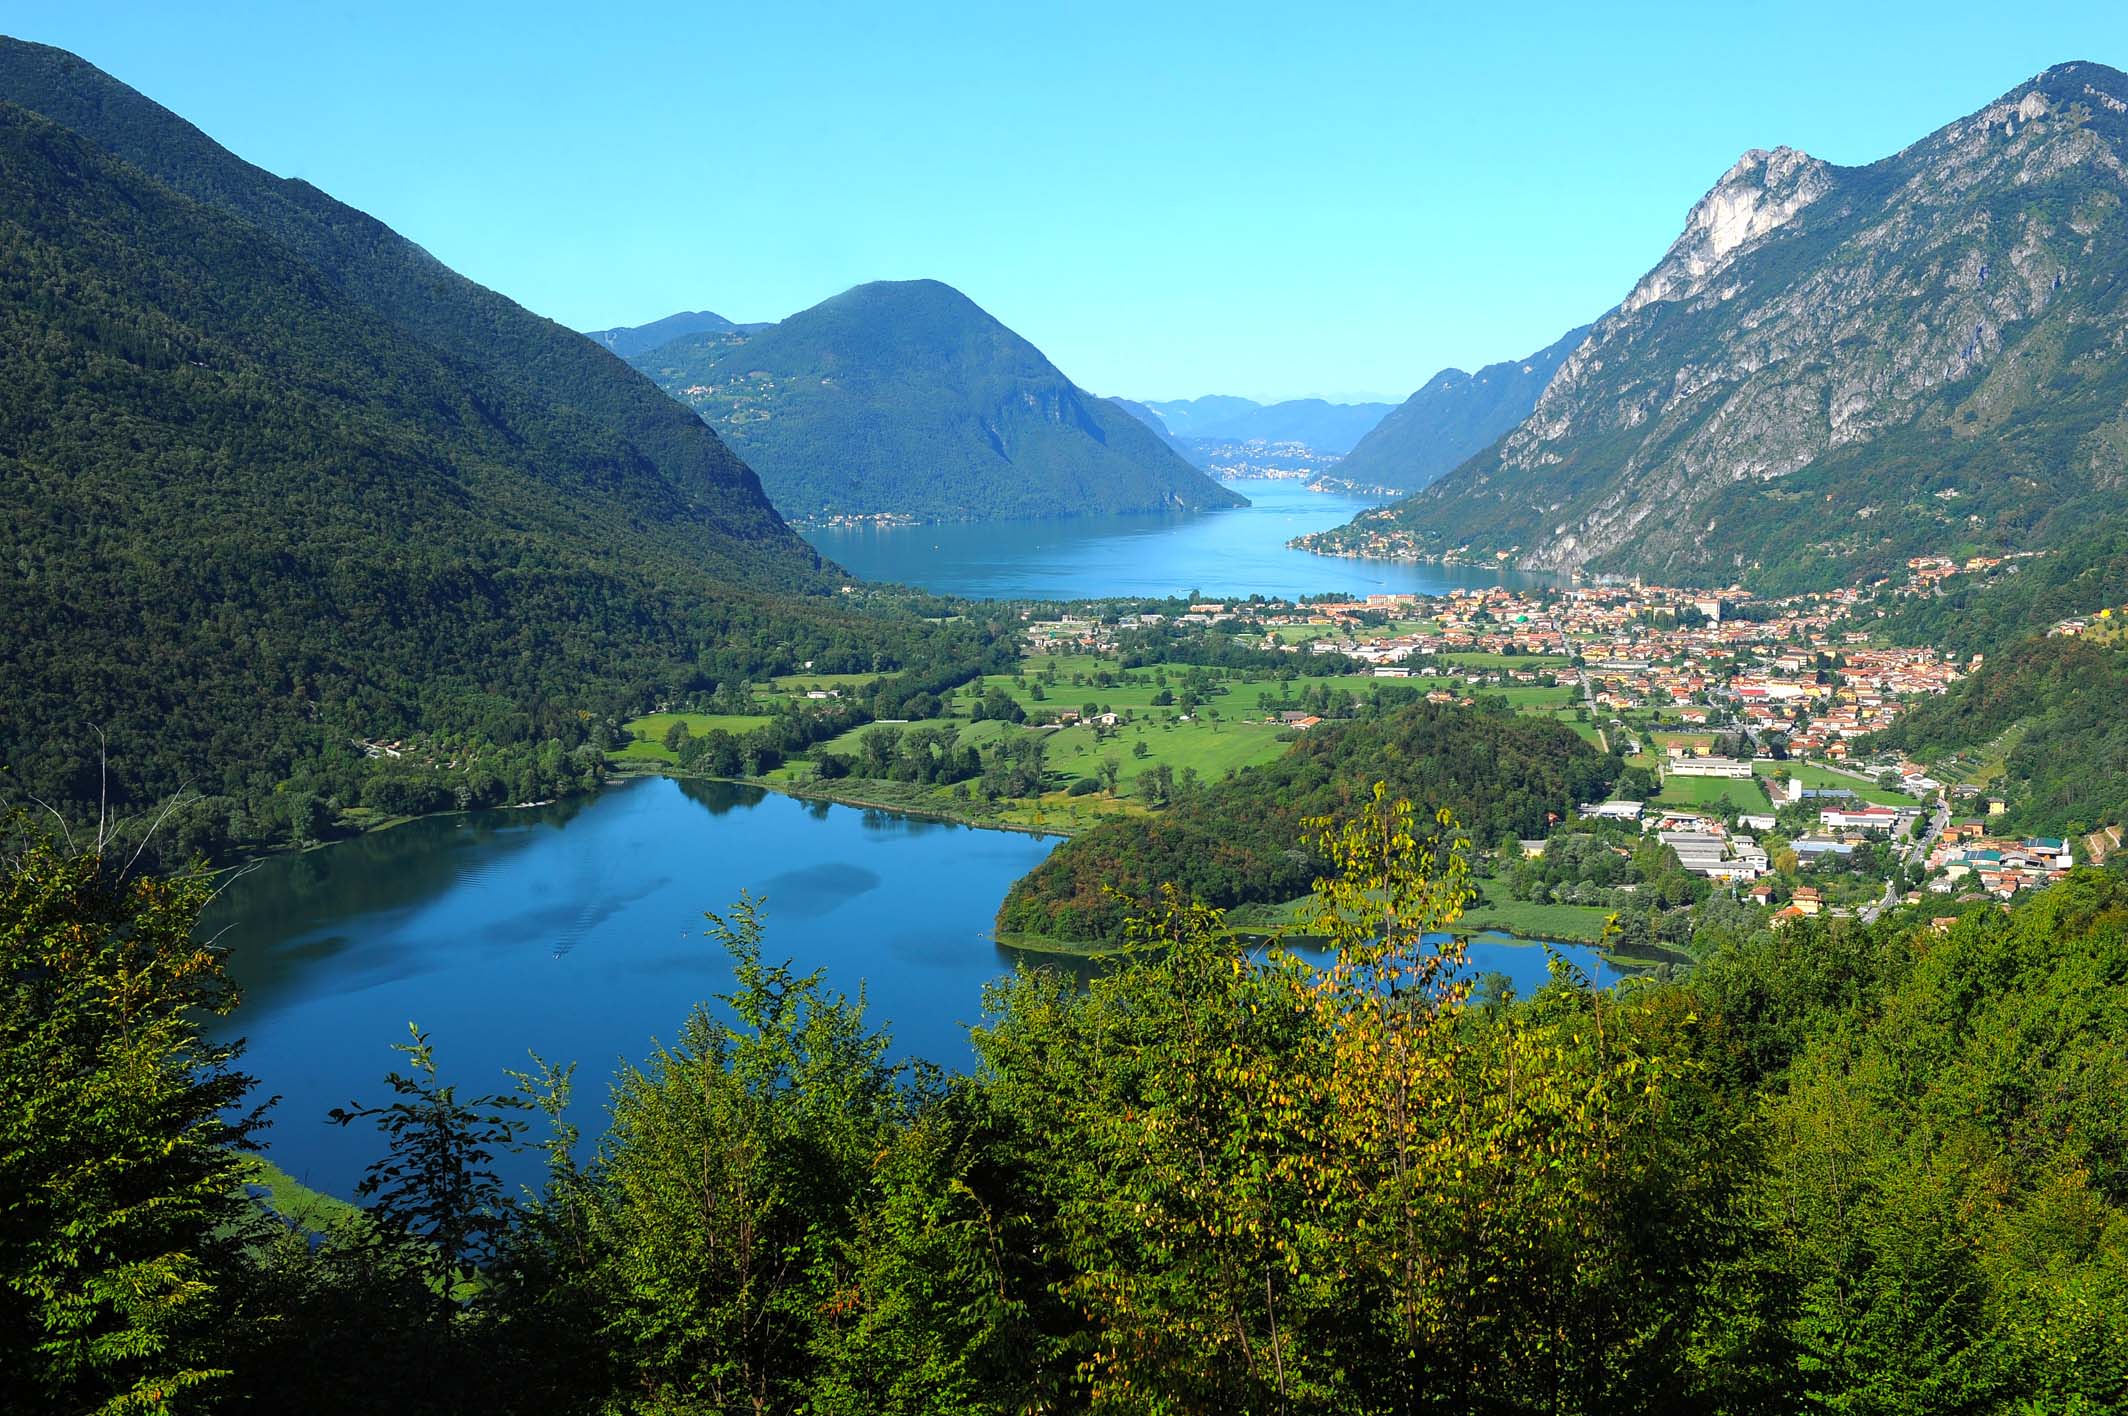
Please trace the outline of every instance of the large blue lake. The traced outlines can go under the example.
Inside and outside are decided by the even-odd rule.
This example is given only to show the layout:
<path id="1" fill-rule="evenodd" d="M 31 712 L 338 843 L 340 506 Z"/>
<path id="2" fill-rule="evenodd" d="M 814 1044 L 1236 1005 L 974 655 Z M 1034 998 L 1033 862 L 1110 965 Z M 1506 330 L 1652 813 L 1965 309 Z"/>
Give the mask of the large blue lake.
<path id="1" fill-rule="evenodd" d="M 524 1069 L 529 1052 L 579 1064 L 577 1118 L 589 1136 L 599 1132 L 607 1082 L 619 1061 L 644 1057 L 653 1037 L 672 1038 L 692 1003 L 729 990 L 729 961 L 704 933 L 704 910 L 724 910 L 744 891 L 766 899 L 770 957 L 825 969 L 832 986 L 853 995 L 863 987 L 873 1020 L 891 1025 L 898 1052 L 958 1068 L 972 1061 L 966 1028 L 981 1017 L 983 987 L 1017 962 L 993 941 L 991 919 L 1009 884 L 1041 861 L 1054 840 L 796 800 L 733 785 L 642 779 L 560 807 L 433 818 L 257 868 L 227 888 L 206 922 L 233 949 L 232 967 L 247 996 L 230 1029 L 250 1039 L 246 1065 L 280 1101 L 268 1146 L 275 1161 L 316 1187 L 347 1196 L 377 1147 L 374 1134 L 329 1126 L 325 1112 L 352 1099 L 378 1101 L 410 1021 L 431 1032 L 448 1078 L 469 1093 L 503 1087 L 505 1069 Z M 1544 951 L 1498 939 L 1474 942 L 1472 968 L 1507 972 L 1525 994 L 1545 981 Z M 1588 950 L 1568 951 L 1604 982 L 1616 977 Z"/>
<path id="2" fill-rule="evenodd" d="M 805 534 L 818 549 L 860 577 L 978 598 L 1095 598 L 1114 595 L 1169 596 L 1196 590 L 1221 597 L 1259 593 L 1285 597 L 1322 593 L 1438 593 L 1461 586 L 1532 583 L 1533 578 L 1460 567 L 1322 557 L 1286 547 L 1291 538 L 1342 524 L 1373 503 L 1309 490 L 1297 480 L 1252 479 L 1227 483 L 1253 502 L 1248 508 L 1206 513 L 877 528 L 821 528 Z"/>

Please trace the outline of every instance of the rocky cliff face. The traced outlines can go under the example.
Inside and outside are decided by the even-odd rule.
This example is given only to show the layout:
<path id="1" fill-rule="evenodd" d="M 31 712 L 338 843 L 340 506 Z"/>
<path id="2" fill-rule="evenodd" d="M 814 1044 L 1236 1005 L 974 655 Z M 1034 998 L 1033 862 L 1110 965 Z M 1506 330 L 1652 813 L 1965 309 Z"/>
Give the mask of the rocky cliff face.
<path id="1" fill-rule="evenodd" d="M 2128 518 L 2122 475 L 2128 463 L 2128 240 L 2120 208 L 2128 186 L 2128 75 L 2082 62 L 2055 67 L 1982 110 L 1869 167 L 1840 169 L 1790 149 L 1747 153 L 1694 208 L 1673 247 L 1560 368 L 1525 423 L 1419 496 L 1331 536 L 1339 548 L 1499 559 L 1531 568 L 1633 570 L 1716 582 L 1823 583 L 1886 569 L 1909 553 L 2042 545 L 2098 518 Z"/>

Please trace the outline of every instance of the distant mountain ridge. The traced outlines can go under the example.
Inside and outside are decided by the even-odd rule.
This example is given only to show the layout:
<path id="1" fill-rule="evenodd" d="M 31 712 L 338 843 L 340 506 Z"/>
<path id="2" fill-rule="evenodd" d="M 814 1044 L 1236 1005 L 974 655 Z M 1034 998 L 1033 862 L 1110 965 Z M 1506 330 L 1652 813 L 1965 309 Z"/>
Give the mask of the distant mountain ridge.
<path id="1" fill-rule="evenodd" d="M 1976 112 L 1867 167 L 1839 168 L 1788 148 L 1746 153 L 1696 206 L 1671 249 L 1561 367 L 1528 419 L 1501 441 L 1401 505 L 1316 540 L 1323 549 L 1484 559 L 1540 569 L 1642 572 L 1674 581 L 1800 589 L 1895 573 L 1912 554 L 2046 547 L 2092 525 L 2119 525 L 2128 514 L 2128 364 L 2119 343 L 2128 307 L 2128 75 L 2082 61 L 2052 68 Z"/>
<path id="2" fill-rule="evenodd" d="M 1339 404 L 1316 398 L 1288 400 L 1267 405 L 1236 396 L 1213 395 L 1195 399 L 1125 404 L 1146 409 L 1158 416 L 1161 428 L 1180 440 L 1197 441 L 1300 443 L 1317 452 L 1338 455 L 1347 453 L 1392 410 L 1386 403 Z"/>
<path id="3" fill-rule="evenodd" d="M 1111 397 L 1109 401 L 1146 425 L 1171 447 L 1187 456 L 1188 445 L 1172 433 L 1161 415 L 1143 403 L 1120 397 Z"/>
<path id="4" fill-rule="evenodd" d="M 716 427 L 755 466 L 777 507 L 796 519 L 903 516 L 921 520 L 960 520 L 1211 509 L 1247 503 L 1184 461 L 1160 436 L 1115 404 L 1079 389 L 1034 347 L 953 288 L 935 280 L 863 284 L 775 324 L 689 334 L 631 357 L 630 362 Z"/>
<path id="5" fill-rule="evenodd" d="M 679 312 L 643 326 L 614 328 L 586 332 L 588 337 L 598 342 L 617 356 L 626 359 L 686 335 L 730 331 L 741 327 L 711 311 Z"/>
<path id="6" fill-rule="evenodd" d="M 1487 365 L 1473 374 L 1452 368 L 1441 371 L 1388 414 L 1352 448 L 1337 469 L 1340 478 L 1353 484 L 1413 492 L 1435 481 L 1512 430 L 1528 416 L 1564 359 L 1585 340 L 1592 326 L 1583 325 L 1526 358 Z"/>

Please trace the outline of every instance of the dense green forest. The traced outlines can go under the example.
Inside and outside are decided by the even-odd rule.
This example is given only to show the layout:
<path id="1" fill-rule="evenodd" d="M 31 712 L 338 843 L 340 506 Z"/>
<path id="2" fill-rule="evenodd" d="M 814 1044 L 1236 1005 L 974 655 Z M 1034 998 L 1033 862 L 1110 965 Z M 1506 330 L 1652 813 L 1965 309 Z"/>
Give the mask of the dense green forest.
<path id="1" fill-rule="evenodd" d="M 663 699 L 796 668 L 883 673 L 949 660 L 978 672 L 999 626 L 926 622 L 928 604 L 831 591 L 845 584 L 772 510 L 751 473 L 707 429 L 606 353 L 453 274 L 367 217 L 245 165 L 169 114 L 59 51 L 0 40 L 0 513 L 0 658 L 12 696 L 0 728 L 0 797 L 35 796 L 75 819 L 93 818 L 102 800 L 133 814 L 186 790 L 195 797 L 158 841 L 183 852 L 294 843 L 330 834 L 335 807 L 398 811 L 558 796 L 595 782 L 616 721 Z M 64 114 L 85 131 L 69 132 L 8 99 Z M 387 761 L 357 742 L 419 742 Z"/>
<path id="2" fill-rule="evenodd" d="M 1244 501 L 1193 467 L 1132 415 L 1076 387 L 1036 349 L 955 290 L 932 280 L 861 285 L 772 326 L 691 334 L 632 357 L 629 361 L 711 422 L 759 472 L 776 506 L 795 519 L 891 512 L 931 521 L 1043 517 L 1220 508 Z"/>
<path id="3" fill-rule="evenodd" d="M 1350 810 L 1378 779 L 1429 809 L 1449 809 L 1488 848 L 1506 836 L 1539 837 L 1583 801 L 1600 800 L 1623 766 L 1559 723 L 1514 714 L 1497 698 L 1472 709 L 1417 701 L 1348 723 L 1325 724 L 1299 738 L 1282 758 L 1224 781 L 1178 791 L 1171 805 L 1151 815 L 1112 819 L 1072 837 L 1012 889 L 998 915 L 1004 933 L 1083 941 L 1119 939 L 1127 920 L 1168 884 L 1217 907 L 1280 902 L 1305 894 L 1324 862 L 1299 844 L 1303 818 Z"/>
<path id="4" fill-rule="evenodd" d="M 2104 1412 L 2128 1403 L 2128 1037 L 2128 879 L 2087 869 L 2009 910 L 1981 903 L 1943 930 L 1905 912 L 1881 922 L 1734 918 L 1691 978 L 1595 992 L 1564 963 L 1532 998 L 1494 988 L 1475 1001 L 1439 935 L 1469 891 L 1454 824 L 1377 796 L 1301 830 L 1326 869 L 1308 923 L 1338 947 L 1330 967 L 1244 953 L 1214 912 L 1169 897 L 1131 926 L 1132 953 L 1088 986 L 1039 969 L 994 986 L 970 1075 L 890 1064 L 890 1041 L 832 981 L 776 962 L 773 926 L 744 904 L 709 930 L 734 961 L 735 989 L 612 1079 L 607 1130 L 586 1139 L 559 1123 L 575 1070 L 537 1060 L 516 1080 L 453 1078 L 449 1038 L 412 1037 L 400 1069 L 331 1118 L 376 1136 L 358 1214 L 302 1222 L 249 1195 L 241 1146 L 258 1139 L 239 1056 L 201 1041 L 200 1014 L 235 1007 L 216 953 L 189 940 L 206 883 L 128 878 L 112 863 L 12 835 L 0 892 L 0 1234 L 0 1404 L 12 1411 L 801 1412 Z M 548 1158 L 538 1195 L 508 1195 L 495 1159 L 533 1147 Z"/>
<path id="5" fill-rule="evenodd" d="M 2042 636 L 2021 641 L 1989 657 L 1979 670 L 1940 697 L 1919 702 L 1874 741 L 1938 763 L 1960 753 L 1981 761 L 2007 745 L 2001 781 L 1991 785 L 2009 801 L 2008 827 L 2059 837 L 2128 820 L 2128 648 L 2079 638 Z"/>

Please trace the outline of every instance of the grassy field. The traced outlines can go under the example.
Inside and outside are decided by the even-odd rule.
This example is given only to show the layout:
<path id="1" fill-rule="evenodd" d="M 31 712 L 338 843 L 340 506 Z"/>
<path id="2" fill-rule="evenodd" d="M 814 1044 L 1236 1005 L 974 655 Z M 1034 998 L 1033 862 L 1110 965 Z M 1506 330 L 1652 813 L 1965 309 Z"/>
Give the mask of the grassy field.
<path id="1" fill-rule="evenodd" d="M 1914 805 L 1916 799 L 1902 792 L 1882 788 L 1873 783 L 1817 764 L 1791 761 L 1780 763 L 1760 762 L 1755 766 L 1760 775 L 1770 777 L 1778 769 L 1785 768 L 1793 779 L 1800 781 L 1807 788 L 1845 788 L 1853 791 L 1865 801 L 1894 806 Z"/>
<path id="2" fill-rule="evenodd" d="M 1751 780 L 1697 777 L 1666 777 L 1656 800 L 1661 805 L 1683 808 L 1717 810 L 1726 803 L 1739 812 L 1763 812 L 1772 809 L 1766 796 Z"/>
<path id="3" fill-rule="evenodd" d="M 301 1228 L 323 1232 L 362 1213 L 357 1206 L 306 1187 L 264 1157 L 251 1154 L 243 1159 L 247 1183 L 276 1213 Z"/>
<path id="4" fill-rule="evenodd" d="M 2022 741 L 2030 726 L 2027 721 L 2014 723 L 1995 739 L 1954 762 L 1937 766 L 1935 776 L 1949 784 L 1970 786 L 1984 790 L 2006 773 L 2008 757 Z"/>
<path id="5" fill-rule="evenodd" d="M 1137 777 L 1154 766 L 1166 765 L 1178 776 L 1192 768 L 1203 780 L 1216 781 L 1241 768 L 1267 762 L 1281 756 L 1292 736 L 1290 730 L 1264 722 L 1198 720 L 1187 722 L 1161 719 L 1136 721 L 1112 731 L 1104 740 L 1097 740 L 1094 729 L 1075 726 L 1056 730 L 1048 739 L 1045 766 L 1049 777 L 1067 788 L 1077 778 L 1098 777 L 1103 760 L 1112 756 L 1119 763 L 1121 790 L 1128 795 Z M 1138 743 L 1146 745 L 1146 756 L 1134 755 Z"/>
<path id="6" fill-rule="evenodd" d="M 990 804 L 955 795 L 954 788 L 850 779 L 816 784 L 811 761 L 788 762 L 765 775 L 767 785 L 1039 830 L 1071 832 L 1113 814 L 1145 810 L 1136 788 L 1141 777 L 1157 767 L 1210 782 L 1280 757 L 1294 737 L 1292 728 L 1265 720 L 1265 703 L 1291 703 L 1304 694 L 1343 691 L 1364 702 L 1384 690 L 1503 696 L 1517 711 L 1559 718 L 1587 739 L 1596 739 L 1593 726 L 1571 722 L 1572 689 L 1520 684 L 1502 688 L 1467 684 L 1455 677 L 1386 679 L 1367 674 L 1282 679 L 1275 670 L 1230 674 L 1171 663 L 1124 670 L 1115 656 L 1038 652 L 1027 656 L 1019 673 L 985 675 L 948 695 L 940 717 L 888 728 L 954 726 L 959 745 L 977 747 L 1033 730 L 969 716 L 981 698 L 1000 691 L 1032 715 L 1093 707 L 1129 719 L 1099 736 L 1090 724 L 1045 730 L 1044 794 L 1036 798 Z M 718 728 L 738 734 L 770 721 L 767 715 L 660 713 L 629 722 L 630 741 L 615 757 L 646 767 L 674 762 L 662 739 L 674 722 L 684 722 L 695 736 Z M 765 708 L 812 688 L 847 687 L 872 676 L 795 674 L 758 686 L 756 702 Z M 1073 782 L 1101 778 L 1102 765 L 1112 756 L 1119 767 L 1118 794 L 1066 795 Z M 814 747 L 809 755 L 833 754 L 860 760 L 867 724 Z M 1194 674 L 1201 701 L 1188 713 L 1179 701 Z M 1499 656 L 1462 656 L 1497 663 Z"/>
<path id="7" fill-rule="evenodd" d="M 1439 635 L 1439 627 L 1433 620 L 1399 620 L 1380 626 L 1360 626 L 1348 628 L 1325 624 L 1277 626 L 1271 632 L 1284 643 L 1302 643 L 1329 637 L 1348 638 L 1364 643 L 1412 635 Z"/>
<path id="8" fill-rule="evenodd" d="M 632 720 L 624 725 L 632 740 L 612 756 L 624 762 L 675 762 L 675 755 L 664 746 L 663 738 L 675 722 L 685 722 L 692 736 L 701 736 L 718 729 L 738 735 L 771 722 L 769 715 L 678 713 L 656 713 Z"/>
<path id="9" fill-rule="evenodd" d="M 802 700 L 807 692 L 815 690 L 826 692 L 841 690 L 845 693 L 877 681 L 886 675 L 875 673 L 822 674 L 801 673 L 776 677 L 755 686 L 755 700 L 774 707 L 795 700 Z"/>
<path id="10" fill-rule="evenodd" d="M 1500 931 L 1520 938 L 1569 943 L 1600 944 L 1610 912 L 1596 907 L 1565 904 L 1539 904 L 1513 899 L 1501 899 L 1470 907 L 1457 926 L 1458 932 Z"/>

